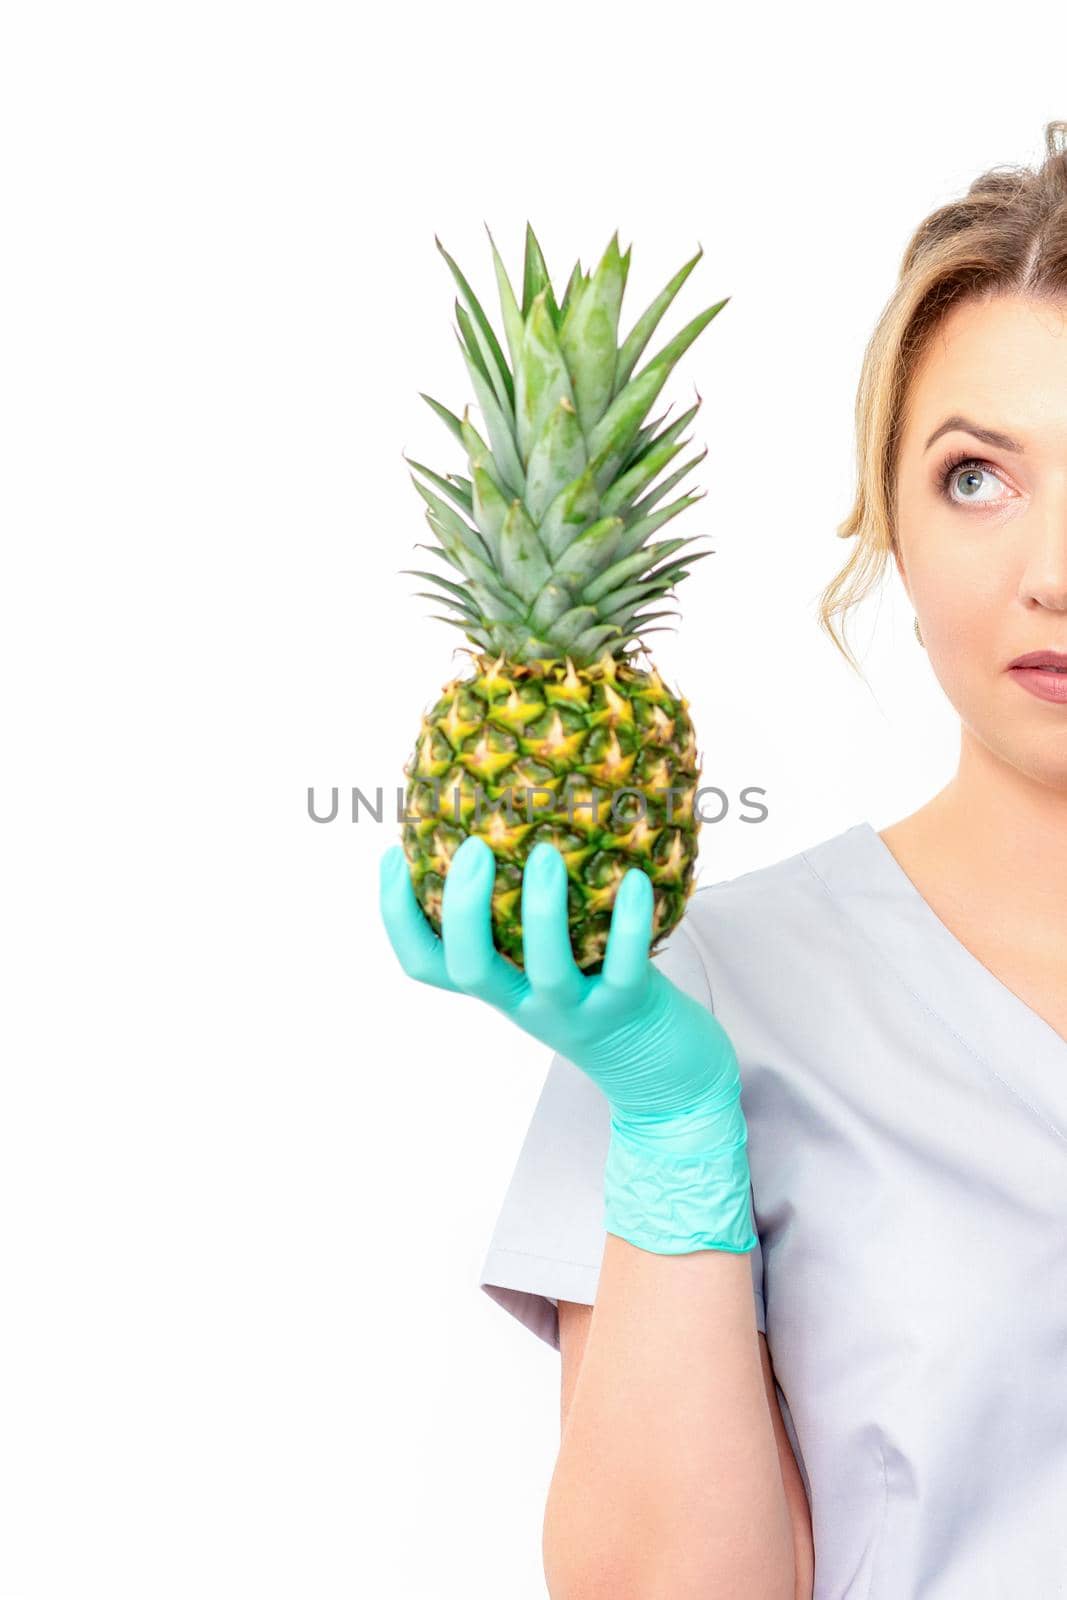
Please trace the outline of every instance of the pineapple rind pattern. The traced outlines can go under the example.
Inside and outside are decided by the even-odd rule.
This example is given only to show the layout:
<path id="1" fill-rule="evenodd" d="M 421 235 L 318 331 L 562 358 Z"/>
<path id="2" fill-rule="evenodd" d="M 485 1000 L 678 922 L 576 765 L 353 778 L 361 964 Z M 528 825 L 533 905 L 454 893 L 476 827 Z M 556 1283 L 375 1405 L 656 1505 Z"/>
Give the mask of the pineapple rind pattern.
<path id="1" fill-rule="evenodd" d="M 425 716 L 408 764 L 402 839 L 419 903 L 436 933 L 440 934 L 443 885 L 451 856 L 466 837 L 475 833 L 493 848 L 497 866 L 492 912 L 494 939 L 500 952 L 520 968 L 523 964 L 521 906 L 522 865 L 535 844 L 546 839 L 560 850 L 568 869 L 568 922 L 576 964 L 589 975 L 601 970 L 616 891 L 626 871 L 637 866 L 649 875 L 654 891 L 653 951 L 680 921 L 694 885 L 699 821 L 694 803 L 700 768 L 687 700 L 667 689 L 657 672 L 605 653 L 598 662 L 578 668 L 568 659 L 515 664 L 504 657 L 475 656 L 473 674 L 450 681 Z"/>

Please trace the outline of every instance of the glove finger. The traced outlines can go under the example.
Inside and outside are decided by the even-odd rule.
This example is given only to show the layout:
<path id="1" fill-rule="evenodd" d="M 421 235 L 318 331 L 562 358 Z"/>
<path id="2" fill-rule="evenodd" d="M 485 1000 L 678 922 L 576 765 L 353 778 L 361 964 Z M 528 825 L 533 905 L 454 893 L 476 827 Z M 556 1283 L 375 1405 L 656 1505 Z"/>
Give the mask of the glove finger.
<path id="1" fill-rule="evenodd" d="M 568 916 L 568 877 L 566 864 L 559 850 L 551 843 L 541 842 L 530 852 L 523 869 L 522 894 L 522 918 L 524 967 L 532 990 L 564 1005 L 580 1000 L 587 983 L 574 959 L 570 942 Z"/>
<path id="2" fill-rule="evenodd" d="M 408 975 L 422 982 L 449 990 L 454 988 L 445 968 L 443 948 L 418 903 L 404 851 L 401 845 L 394 845 L 382 855 L 379 871 L 379 898 L 380 912 L 392 947 L 401 965 Z"/>
<path id="3" fill-rule="evenodd" d="M 446 971 L 456 987 L 503 1010 L 512 1010 L 529 987 L 521 971 L 506 961 L 494 945 L 491 907 L 496 871 L 495 854 L 485 841 L 473 835 L 467 837 L 453 854 L 445 880 L 442 911 L 442 933 Z"/>
<path id="4" fill-rule="evenodd" d="M 619 990 L 634 988 L 644 980 L 648 966 L 654 909 L 654 895 L 651 881 L 643 870 L 631 867 L 624 875 L 616 894 L 602 973 L 604 986 Z"/>

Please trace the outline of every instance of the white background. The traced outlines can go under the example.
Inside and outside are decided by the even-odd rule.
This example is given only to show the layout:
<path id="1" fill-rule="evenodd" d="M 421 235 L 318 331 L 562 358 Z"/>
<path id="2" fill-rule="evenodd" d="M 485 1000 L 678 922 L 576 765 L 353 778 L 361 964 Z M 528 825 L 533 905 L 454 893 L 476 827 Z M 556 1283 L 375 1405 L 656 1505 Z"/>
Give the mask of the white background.
<path id="1" fill-rule="evenodd" d="M 399 970 L 378 923 L 376 869 L 396 825 L 310 822 L 307 786 L 396 790 L 423 709 L 465 657 L 404 575 L 429 533 L 402 451 L 444 473 L 467 465 L 420 389 L 458 412 L 474 398 L 453 332 L 455 285 L 433 239 L 439 233 L 501 331 L 485 223 L 517 283 L 529 218 L 561 294 L 576 256 L 593 268 L 615 228 L 633 251 L 623 331 L 700 243 L 705 252 L 654 339 L 649 356 L 700 309 L 731 296 L 669 380 L 675 412 L 704 397 L 692 432 L 705 498 L 678 520 L 716 549 L 683 586 L 680 630 L 654 638 L 660 670 L 690 698 L 709 782 L 733 797 L 728 817 L 702 834 L 701 881 L 714 883 L 867 820 L 880 828 L 923 803 L 955 770 L 958 725 L 930 672 L 895 572 L 853 631 L 868 677 L 856 679 L 814 624 L 816 597 L 849 548 L 834 536 L 853 491 L 853 404 L 863 348 L 915 224 L 991 164 L 1039 161 L 1044 121 L 1067 115 L 1063 35 L 1035 5 L 854 9 L 583 5 L 68 4 L 6 6 L 0 52 L 2 405 L 3 1031 L 0 1089 L 0 1596 L 7 1600 L 540 1598 L 542 1510 L 558 1442 L 558 1357 L 477 1290 L 478 1270 L 548 1063 L 544 1052 L 476 1002 L 414 986 Z M 744 824 L 736 797 L 747 784 L 766 790 L 767 822 Z"/>

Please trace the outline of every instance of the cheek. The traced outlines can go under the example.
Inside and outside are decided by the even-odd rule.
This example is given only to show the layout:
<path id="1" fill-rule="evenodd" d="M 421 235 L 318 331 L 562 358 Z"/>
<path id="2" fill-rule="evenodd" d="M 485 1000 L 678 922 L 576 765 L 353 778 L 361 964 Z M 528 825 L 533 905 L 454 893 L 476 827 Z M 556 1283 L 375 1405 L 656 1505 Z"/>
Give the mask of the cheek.
<path id="1" fill-rule="evenodd" d="M 997 674 L 1003 652 L 1003 620 L 1010 605 L 1011 577 L 977 558 L 973 549 L 959 550 L 943 547 L 939 561 L 913 573 L 913 594 L 930 664 L 948 696 L 961 713 L 976 712 L 975 696 L 988 696 L 991 676 Z"/>
<path id="2" fill-rule="evenodd" d="M 924 636 L 936 647 L 942 642 L 955 653 L 970 641 L 977 645 L 992 634 L 1010 599 L 1010 577 L 990 563 L 978 559 L 974 552 L 944 549 L 938 562 L 915 571 L 913 575 L 913 593 Z"/>
<path id="3" fill-rule="evenodd" d="M 1067 793 L 1067 719 L 1025 694 L 1004 672 L 1008 658 L 1021 649 L 1018 604 L 1021 551 L 1004 529 L 969 529 L 954 522 L 942 526 L 925 521 L 920 538 L 912 537 L 908 563 L 912 598 L 920 623 L 929 664 L 944 694 L 971 735 L 1008 764 L 1037 781 Z"/>

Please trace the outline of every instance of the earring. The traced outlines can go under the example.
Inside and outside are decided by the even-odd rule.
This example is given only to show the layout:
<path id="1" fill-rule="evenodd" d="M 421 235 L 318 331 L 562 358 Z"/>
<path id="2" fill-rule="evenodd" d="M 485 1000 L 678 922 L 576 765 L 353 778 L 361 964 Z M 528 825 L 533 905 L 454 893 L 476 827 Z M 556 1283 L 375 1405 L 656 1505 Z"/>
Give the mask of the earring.
<path id="1" fill-rule="evenodd" d="M 917 614 L 914 618 L 914 630 L 916 638 L 919 644 L 925 648 L 925 645 L 921 634 Z"/>

